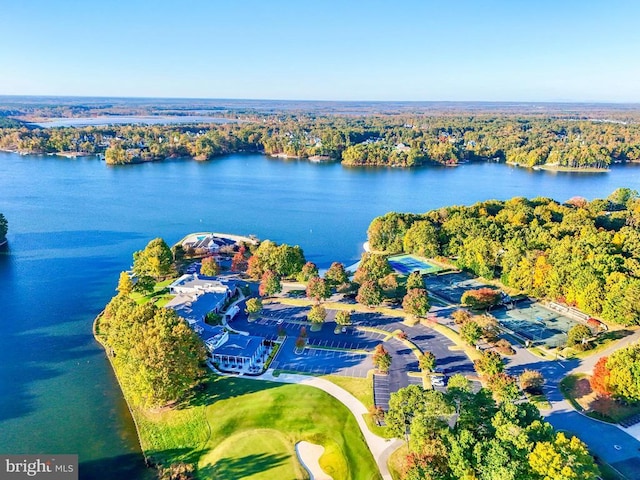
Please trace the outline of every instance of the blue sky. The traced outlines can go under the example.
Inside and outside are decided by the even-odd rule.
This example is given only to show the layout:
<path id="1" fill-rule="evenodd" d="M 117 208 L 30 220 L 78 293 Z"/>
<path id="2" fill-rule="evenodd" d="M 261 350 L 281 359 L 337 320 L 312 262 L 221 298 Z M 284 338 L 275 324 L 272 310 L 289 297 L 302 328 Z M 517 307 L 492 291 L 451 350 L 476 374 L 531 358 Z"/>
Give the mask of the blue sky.
<path id="1" fill-rule="evenodd" d="M 640 103 L 640 1 L 542 0 L 374 1 L 200 0 L 169 1 L 113 0 L 100 2 L 61 0 L 0 1 L 0 94 L 18 94 L 351 100 L 607 101 Z"/>

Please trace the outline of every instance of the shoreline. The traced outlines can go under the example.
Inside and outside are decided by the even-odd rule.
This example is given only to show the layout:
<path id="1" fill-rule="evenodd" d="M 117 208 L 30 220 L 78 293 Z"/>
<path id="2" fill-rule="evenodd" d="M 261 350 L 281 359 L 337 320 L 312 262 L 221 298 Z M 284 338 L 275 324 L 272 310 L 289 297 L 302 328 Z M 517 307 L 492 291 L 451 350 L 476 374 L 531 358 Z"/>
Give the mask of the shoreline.
<path id="1" fill-rule="evenodd" d="M 360 168 L 392 168 L 413 169 L 427 166 L 460 167 L 472 162 L 467 161 L 454 164 L 440 164 L 435 162 L 412 166 L 402 166 L 382 164 L 348 165 L 339 160 L 328 156 L 314 155 L 307 157 L 282 153 L 270 154 L 263 151 L 250 152 L 244 151 L 221 153 L 210 158 L 192 157 L 178 157 L 201 162 L 210 161 L 228 155 L 251 153 L 261 154 L 268 157 L 289 160 L 306 160 L 312 163 L 339 163 L 347 168 L 353 167 Z M 540 165 L 528 166 L 513 162 L 498 162 L 513 167 L 537 171 L 561 172 L 566 173 L 605 173 L 610 172 L 612 168 L 590 167 L 570 167 L 555 165 Z M 12 153 L 24 156 L 59 156 L 67 158 L 97 157 L 99 159 L 104 159 L 104 153 L 72 152 L 36 152 L 5 148 L 0 148 L 0 152 Z M 121 166 L 160 162 L 177 158 L 169 156 L 164 158 L 138 159 L 122 164 L 113 165 L 106 162 L 107 166 Z M 638 162 L 621 162 L 620 166 L 627 166 Z M 477 163 L 497 163 L 490 160 L 484 160 Z"/>
<path id="2" fill-rule="evenodd" d="M 150 465 L 145 451 L 142 446 L 140 430 L 137 420 L 126 394 L 117 371 L 113 363 L 112 358 L 108 351 L 106 346 L 102 341 L 98 332 L 98 327 L 99 321 L 105 311 L 103 309 L 95 318 L 92 325 L 92 330 L 93 336 L 96 341 L 102 348 L 106 357 L 108 360 L 112 371 L 120 389 L 123 399 L 126 404 L 136 431 L 137 443 L 143 458 L 146 468 L 149 469 Z"/>
<path id="3" fill-rule="evenodd" d="M 610 171 L 610 168 L 592 167 L 572 167 L 556 165 L 546 165 L 548 164 L 529 166 L 520 164 L 517 162 L 512 162 L 508 161 L 504 164 L 514 167 L 537 171 L 561 172 L 574 173 L 606 173 Z M 633 162 L 627 162 L 623 165 L 631 164 Z"/>

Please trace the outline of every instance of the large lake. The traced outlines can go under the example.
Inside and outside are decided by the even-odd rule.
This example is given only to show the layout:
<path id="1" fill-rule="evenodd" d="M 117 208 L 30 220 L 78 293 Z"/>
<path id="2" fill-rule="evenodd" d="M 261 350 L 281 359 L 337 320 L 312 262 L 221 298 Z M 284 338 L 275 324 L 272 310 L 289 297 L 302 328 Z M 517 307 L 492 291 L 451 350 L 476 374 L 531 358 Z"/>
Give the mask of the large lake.
<path id="1" fill-rule="evenodd" d="M 0 453 L 80 453 L 82 478 L 134 478 L 142 475 L 141 457 L 130 418 L 103 352 L 91 337 L 92 320 L 114 293 L 119 271 L 129 268 L 133 251 L 144 247 L 149 240 L 160 235 L 172 244 L 190 231 L 236 232 L 301 245 L 309 259 L 324 267 L 337 260 L 347 263 L 357 260 L 371 218 L 392 210 L 420 212 L 451 204 L 468 204 L 490 198 L 505 199 L 515 196 L 550 196 L 562 201 L 572 196 L 601 197 L 622 186 L 640 190 L 640 167 L 617 167 L 607 173 L 589 174 L 534 172 L 498 164 L 470 164 L 454 168 L 427 167 L 415 170 L 383 169 L 346 169 L 337 164 L 319 164 L 271 159 L 261 155 L 234 155 L 203 163 L 187 160 L 111 168 L 94 158 L 73 159 L 0 153 L 0 209 L 10 221 L 9 251 L 0 256 Z"/>

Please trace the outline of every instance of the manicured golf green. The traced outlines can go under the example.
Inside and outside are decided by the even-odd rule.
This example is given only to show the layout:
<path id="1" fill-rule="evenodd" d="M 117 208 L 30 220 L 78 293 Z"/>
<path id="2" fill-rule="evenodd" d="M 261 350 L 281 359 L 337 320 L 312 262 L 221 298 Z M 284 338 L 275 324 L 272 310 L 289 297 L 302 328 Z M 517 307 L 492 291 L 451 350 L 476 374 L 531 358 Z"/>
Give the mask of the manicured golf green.
<path id="1" fill-rule="evenodd" d="M 288 440 L 280 431 L 269 429 L 263 430 L 249 430 L 233 435 L 222 442 L 212 451 L 202 457 L 199 470 L 200 477 L 225 479 L 248 478 L 259 480 L 284 479 L 291 478 L 304 479 L 309 477 L 306 471 L 299 463 Z"/>
<path id="2" fill-rule="evenodd" d="M 305 440 L 325 447 L 325 452 L 320 459 L 320 465 L 334 480 L 349 479 L 371 480 L 380 478 L 376 465 L 353 416 L 348 409 L 333 397 L 318 389 L 311 387 L 237 378 L 212 376 L 205 390 L 181 408 L 152 413 L 134 411 L 140 434 L 142 447 L 147 455 L 165 464 L 182 461 L 198 464 L 198 478 L 230 479 L 305 478 L 304 471 L 296 459 L 294 447 L 297 442 Z"/>

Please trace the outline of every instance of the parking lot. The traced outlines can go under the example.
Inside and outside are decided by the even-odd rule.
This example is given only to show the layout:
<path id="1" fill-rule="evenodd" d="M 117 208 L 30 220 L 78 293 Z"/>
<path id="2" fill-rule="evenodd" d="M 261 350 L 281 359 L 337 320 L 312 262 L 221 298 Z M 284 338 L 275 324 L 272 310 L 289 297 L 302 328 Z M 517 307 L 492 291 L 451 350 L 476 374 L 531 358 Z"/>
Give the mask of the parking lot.
<path id="1" fill-rule="evenodd" d="M 305 348 L 301 354 L 295 353 L 295 339 L 289 337 L 283 345 L 272 363 L 272 368 L 293 371 L 310 374 L 331 374 L 364 378 L 367 376 L 367 372 L 373 368 L 371 355 L 346 351 L 327 350 L 315 348 Z"/>
<path id="2" fill-rule="evenodd" d="M 473 365 L 463 352 L 456 349 L 450 340 L 427 327 L 419 324 L 412 327 L 404 325 L 401 318 L 372 313 L 352 312 L 352 325 L 336 334 L 335 311 L 328 310 L 327 318 L 320 331 L 313 331 L 306 318 L 309 307 L 302 307 L 277 304 L 266 304 L 258 320 L 250 322 L 243 313 L 230 323 L 233 328 L 272 339 L 282 332 L 287 337 L 271 364 L 271 368 L 315 375 L 330 374 L 365 378 L 368 372 L 374 368 L 371 355 L 363 352 L 370 352 L 391 332 L 404 331 L 410 340 L 422 350 L 431 352 L 437 357 L 437 366 L 450 375 L 454 373 L 474 374 Z M 410 348 L 395 337 L 383 343 L 393 358 L 389 375 L 374 375 L 374 396 L 376 404 L 387 410 L 390 394 L 407 385 L 423 383 L 421 377 L 408 376 L 407 372 L 419 372 L 418 360 Z M 295 353 L 295 342 L 304 327 L 307 337 L 307 347 L 300 353 Z M 380 332 L 362 331 L 360 327 L 376 327 Z"/>

